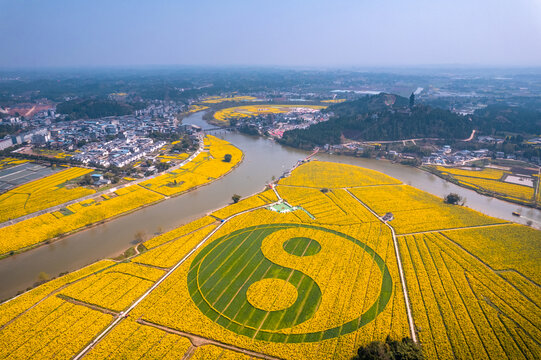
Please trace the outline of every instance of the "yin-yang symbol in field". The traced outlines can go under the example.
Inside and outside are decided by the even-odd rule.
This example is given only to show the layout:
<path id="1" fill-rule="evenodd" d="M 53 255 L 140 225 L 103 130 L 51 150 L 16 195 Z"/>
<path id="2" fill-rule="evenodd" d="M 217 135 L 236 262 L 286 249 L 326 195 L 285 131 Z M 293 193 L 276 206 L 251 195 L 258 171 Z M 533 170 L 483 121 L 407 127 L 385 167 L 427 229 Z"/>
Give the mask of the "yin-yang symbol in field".
<path id="1" fill-rule="evenodd" d="M 306 224 L 265 224 L 237 230 L 210 243 L 193 259 L 188 274 L 188 288 L 192 299 L 203 314 L 213 321 L 235 333 L 262 340 L 278 342 L 312 342 L 331 338 L 355 331 L 376 318 L 386 306 L 392 294 L 392 279 L 384 260 L 371 248 L 364 243 L 352 237 L 334 230 Z"/>

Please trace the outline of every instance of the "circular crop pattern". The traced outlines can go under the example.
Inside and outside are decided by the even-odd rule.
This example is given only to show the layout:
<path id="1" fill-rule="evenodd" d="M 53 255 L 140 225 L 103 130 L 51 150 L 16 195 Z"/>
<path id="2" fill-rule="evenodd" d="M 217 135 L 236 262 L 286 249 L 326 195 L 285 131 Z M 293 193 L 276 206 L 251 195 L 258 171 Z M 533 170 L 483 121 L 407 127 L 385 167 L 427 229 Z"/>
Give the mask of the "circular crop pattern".
<path id="1" fill-rule="evenodd" d="M 240 229 L 219 238 L 204 247 L 192 261 L 188 274 L 188 289 L 193 301 L 205 316 L 230 331 L 259 340 L 294 343 L 305 342 L 317 342 L 353 332 L 372 321 L 384 310 L 392 294 L 392 280 L 385 262 L 372 248 L 352 237 L 334 230 L 306 224 L 267 224 Z M 341 297 L 348 309 L 347 316 L 333 316 L 336 300 Z M 359 275 L 351 277 L 352 270 Z"/>
<path id="2" fill-rule="evenodd" d="M 321 245 L 315 240 L 309 238 L 303 237 L 296 237 L 287 240 L 283 243 L 283 247 L 286 252 L 292 255 L 301 256 L 310 256 L 319 253 L 321 249 Z"/>
<path id="3" fill-rule="evenodd" d="M 254 283 L 247 290 L 246 296 L 249 303 L 256 308 L 266 311 L 276 311 L 288 308 L 295 303 L 298 294 L 295 286 L 285 280 L 269 278 L 261 280 Z"/>

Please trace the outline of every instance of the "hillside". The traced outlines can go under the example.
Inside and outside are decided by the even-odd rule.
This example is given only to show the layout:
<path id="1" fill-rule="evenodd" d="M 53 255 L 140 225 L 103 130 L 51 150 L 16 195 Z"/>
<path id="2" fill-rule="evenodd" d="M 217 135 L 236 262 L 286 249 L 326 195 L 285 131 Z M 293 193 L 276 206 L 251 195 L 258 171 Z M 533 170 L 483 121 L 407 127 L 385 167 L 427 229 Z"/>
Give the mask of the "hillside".
<path id="1" fill-rule="evenodd" d="M 514 107 L 504 104 L 495 104 L 479 110 L 474 113 L 474 119 L 477 128 L 481 130 L 486 134 L 494 134 L 498 132 L 526 133 L 527 134 L 537 134 L 541 133 L 541 112 L 535 110 L 518 107 Z"/>
<path id="2" fill-rule="evenodd" d="M 473 127 L 469 119 L 446 110 L 421 105 L 417 105 L 410 109 L 408 99 L 395 95 L 381 93 L 375 96 L 368 96 L 354 101 L 333 105 L 325 111 L 334 113 L 329 121 L 317 124 L 305 130 L 293 130 L 284 133 L 282 143 L 296 147 L 309 148 L 326 144 L 335 144 L 340 143 L 342 137 L 353 140 L 397 140 L 415 138 L 467 138 Z"/>

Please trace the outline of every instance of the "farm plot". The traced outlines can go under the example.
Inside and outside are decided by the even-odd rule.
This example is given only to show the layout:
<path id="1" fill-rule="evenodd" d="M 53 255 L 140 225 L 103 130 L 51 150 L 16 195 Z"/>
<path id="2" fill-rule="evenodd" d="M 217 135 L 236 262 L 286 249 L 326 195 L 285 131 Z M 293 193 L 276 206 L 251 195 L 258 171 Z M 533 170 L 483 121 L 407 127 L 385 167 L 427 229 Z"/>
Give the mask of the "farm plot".
<path id="1" fill-rule="evenodd" d="M 213 96 L 205 98 L 201 103 L 206 104 L 216 104 L 224 102 L 236 102 L 249 101 L 253 101 L 257 100 L 257 98 L 252 96 L 240 96 L 236 95 L 238 96 L 225 97 Z"/>
<path id="2" fill-rule="evenodd" d="M 107 200 L 98 201 L 91 204 L 84 204 L 78 203 L 71 205 L 64 211 L 52 214 L 48 213 L 8 226 L 0 228 L 0 255 L 38 244 L 49 239 L 56 237 L 62 234 L 67 233 L 140 207 L 163 199 L 163 196 L 135 185 L 128 187 L 118 190 L 116 196 Z"/>
<path id="3" fill-rule="evenodd" d="M 93 360 L 104 359 L 167 359 L 176 360 L 181 359 L 191 346 L 190 342 L 187 338 L 165 332 L 156 328 L 139 324 L 130 319 L 121 323 L 99 343 L 96 347 L 91 350 L 85 358 Z"/>
<path id="4" fill-rule="evenodd" d="M 350 165 L 317 161 L 312 161 L 293 170 L 290 176 L 280 180 L 278 184 L 283 185 L 321 188 L 337 188 L 376 185 L 388 185 L 402 184 L 398 180 L 379 172 Z"/>
<path id="5" fill-rule="evenodd" d="M 466 229 L 459 231 L 445 231 L 441 233 L 448 238 L 482 260 L 493 269 L 497 271 L 508 271 L 517 272 L 530 279 L 537 284 L 541 284 L 541 245 L 541 232 L 537 230 L 520 225 L 514 224 L 502 226 L 472 229 Z"/>
<path id="6" fill-rule="evenodd" d="M 88 342 L 111 321 L 112 316 L 83 306 L 73 304 L 56 297 L 50 297 L 23 314 L 14 322 L 8 324 L 0 330 L 0 358 L 5 359 L 9 358 L 16 359 L 70 359 Z"/>
<path id="7" fill-rule="evenodd" d="M 254 195 L 242 200 L 237 203 L 227 206 L 212 213 L 212 216 L 216 217 L 220 219 L 225 219 L 228 217 L 240 212 L 269 204 L 278 200 L 273 190 L 267 190 L 259 194 Z"/>
<path id="8" fill-rule="evenodd" d="M 204 138 L 204 143 L 207 151 L 201 153 L 194 159 L 184 166 L 180 168 L 141 183 L 143 187 L 167 196 L 171 196 L 176 195 L 198 186 L 206 184 L 222 176 L 228 172 L 242 160 L 242 151 L 229 143 L 210 135 Z M 226 154 L 231 154 L 231 162 L 223 161 Z"/>
<path id="9" fill-rule="evenodd" d="M 501 223 L 505 221 L 486 216 L 473 210 L 460 206 L 445 204 L 442 199 L 407 185 L 400 186 L 385 186 L 363 187 L 350 189 L 351 193 L 355 195 L 377 213 L 382 216 L 388 212 L 394 214 L 394 219 L 391 223 L 398 234 L 402 234 L 453 228 Z"/>
<path id="10" fill-rule="evenodd" d="M 194 257 L 190 258 L 135 310 L 135 316 L 151 323 L 256 351 L 286 358 L 299 359 L 317 355 L 323 358 L 349 358 L 359 344 L 375 339 L 384 339 L 388 334 L 398 337 L 407 336 L 407 322 L 403 297 L 399 283 L 396 261 L 389 230 L 378 222 L 345 226 L 320 226 L 302 223 L 291 213 L 281 214 L 263 209 L 237 217 L 224 225 Z M 140 256 L 157 251 L 159 247 Z"/>
<path id="11" fill-rule="evenodd" d="M 489 268 L 478 259 L 439 233 L 399 236 L 401 254 L 406 276 L 406 281 L 411 298 L 416 326 L 423 349 L 428 358 L 492 359 L 497 358 L 524 359 L 540 358 L 541 350 L 539 343 L 541 336 L 541 328 L 540 303 L 533 300 L 538 288 L 532 293 L 522 291 L 511 282 Z"/>
<path id="12" fill-rule="evenodd" d="M 459 180 L 462 185 L 467 185 L 502 195 L 504 197 L 513 198 L 525 201 L 532 201 L 534 193 L 534 188 L 522 185 L 494 180 L 477 178 L 470 178 L 462 176 L 455 176 L 455 178 Z"/>
<path id="13" fill-rule="evenodd" d="M 503 170 L 491 168 L 482 168 L 484 169 L 476 168 L 470 168 L 472 169 L 464 168 L 452 168 L 440 166 L 435 166 L 435 169 L 445 175 L 458 176 L 465 176 L 469 177 L 489 179 L 498 180 L 502 179 L 506 174 L 510 174 L 510 172 Z"/>
<path id="14" fill-rule="evenodd" d="M 55 341 L 75 339 L 61 350 L 72 356 L 95 336 L 98 323 L 102 328 L 112 321 L 111 316 L 139 299 L 138 305 L 87 353 L 85 358 L 246 359 L 272 356 L 282 359 L 352 359 L 358 347 L 374 340 L 399 339 L 410 335 L 396 252 L 400 252 L 414 320 L 412 324 L 427 359 L 532 359 L 541 357 L 541 297 L 539 293 L 539 231 L 489 218 L 460 206 L 448 207 L 439 199 L 405 185 L 379 185 L 359 175 L 357 184 L 349 178 L 350 188 L 331 188 L 323 192 L 314 179 L 310 188 L 300 185 L 278 185 L 278 191 L 292 206 L 305 206 L 320 216 L 311 217 L 301 210 L 284 206 L 277 209 L 269 206 L 246 212 L 221 223 L 210 215 L 144 242 L 146 250 L 126 263 L 103 262 L 43 285 L 0 307 L 0 354 L 27 354 L 20 349 L 30 350 L 34 358 L 49 358 L 59 350 Z M 399 248 L 395 249 L 391 229 L 366 210 L 365 203 L 380 214 L 390 209 L 396 217 L 387 224 L 402 231 L 423 230 L 398 236 Z M 272 193 L 262 193 L 242 204 L 221 209 L 224 218 L 271 198 Z M 318 163 L 319 169 L 335 179 L 352 170 L 346 166 L 326 166 Z M 338 222 L 317 212 L 320 208 L 343 213 Z M 162 282 L 143 298 L 139 295 L 157 281 Z"/>
<path id="15" fill-rule="evenodd" d="M 271 114 L 286 113 L 293 111 L 301 111 L 320 110 L 326 108 L 326 106 L 308 105 L 267 105 L 256 105 L 240 106 L 223 109 L 215 112 L 214 117 L 219 123 L 228 124 L 230 119 L 235 118 L 246 118 L 261 115 Z"/>
<path id="16" fill-rule="evenodd" d="M 537 178 L 529 176 L 515 176 L 512 171 L 492 168 L 474 168 L 470 169 L 466 168 L 450 168 L 439 166 L 434 166 L 433 169 L 445 178 L 450 179 L 460 185 L 469 188 L 473 189 L 481 193 L 507 200 L 522 203 L 533 204 L 537 201 L 534 198 L 535 188 L 539 181 Z"/>
<path id="17" fill-rule="evenodd" d="M 79 301 L 102 308 L 117 311 L 121 311 L 126 308 L 164 274 L 164 271 L 157 269 L 131 263 L 122 263 L 101 272 L 88 277 L 68 287 L 59 293 L 63 297 Z"/>
<path id="18" fill-rule="evenodd" d="M 279 193 L 287 202 L 293 206 L 299 206 L 313 216 L 315 221 L 319 223 L 336 224 L 351 224 L 359 222 L 365 222 L 378 221 L 367 209 L 357 202 L 343 189 L 334 189 L 325 193 L 315 188 L 310 188 L 282 186 L 277 187 Z M 302 212 L 295 212 L 304 217 Z"/>
<path id="19" fill-rule="evenodd" d="M 4 327 L 8 322 L 12 321 L 18 316 L 23 313 L 42 300 L 66 286 L 90 275 L 101 271 L 115 264 L 113 261 L 107 260 L 102 260 L 91 265 L 50 281 L 19 296 L 0 305 L 0 328 Z"/>
<path id="20" fill-rule="evenodd" d="M 62 186 L 67 182 L 94 171 L 90 169 L 74 167 L 17 187 L 8 191 L 0 196 L 0 222 L 9 220 L 72 200 L 95 193 L 96 191 L 82 187 L 78 187 L 67 188 Z"/>
<path id="21" fill-rule="evenodd" d="M 28 162 L 28 160 L 23 160 L 15 158 L 11 158 L 7 157 L 7 158 L 0 159 L 0 169 L 3 169 L 8 167 L 22 164 Z"/>

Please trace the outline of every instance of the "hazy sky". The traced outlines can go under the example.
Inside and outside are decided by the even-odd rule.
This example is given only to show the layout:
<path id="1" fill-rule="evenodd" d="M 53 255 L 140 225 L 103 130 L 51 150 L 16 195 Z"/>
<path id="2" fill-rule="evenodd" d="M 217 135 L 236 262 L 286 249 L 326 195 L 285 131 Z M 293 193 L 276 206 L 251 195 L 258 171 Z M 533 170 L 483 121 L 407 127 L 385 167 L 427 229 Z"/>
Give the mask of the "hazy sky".
<path id="1" fill-rule="evenodd" d="M 0 67 L 170 65 L 392 66 L 437 65 L 541 66 L 541 0 L 188 0 L 0 0 Z"/>

